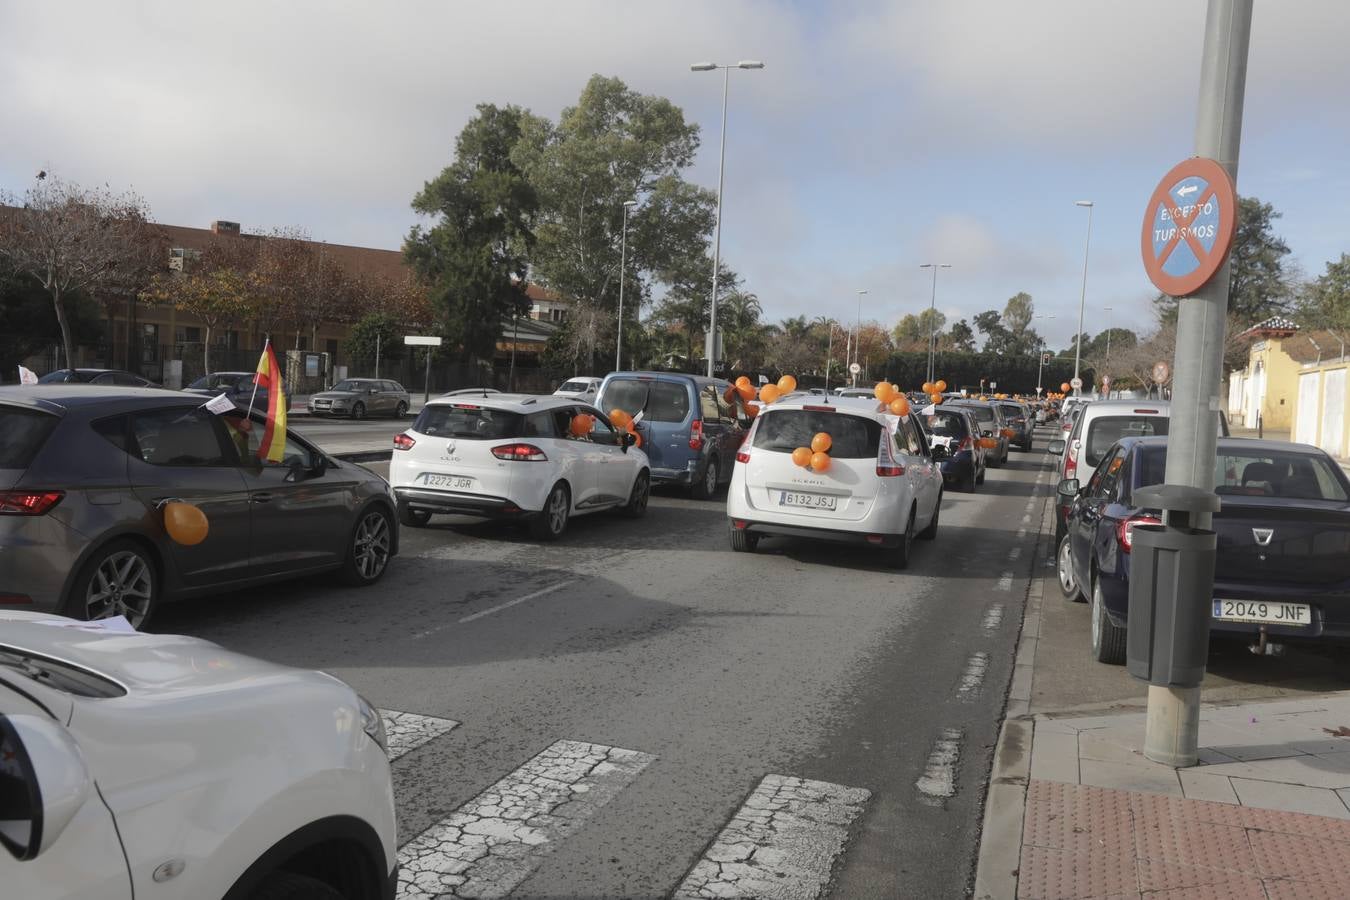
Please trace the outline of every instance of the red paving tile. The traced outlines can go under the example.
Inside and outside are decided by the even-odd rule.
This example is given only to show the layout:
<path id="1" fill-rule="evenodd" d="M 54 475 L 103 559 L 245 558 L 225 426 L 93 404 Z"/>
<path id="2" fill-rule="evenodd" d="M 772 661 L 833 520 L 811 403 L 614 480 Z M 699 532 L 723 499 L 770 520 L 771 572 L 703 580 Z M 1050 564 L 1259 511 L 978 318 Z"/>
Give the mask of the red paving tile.
<path id="1" fill-rule="evenodd" d="M 1031 780 L 1028 784 L 1018 895 L 1025 900 L 1110 900 L 1144 897 L 1171 900 L 1326 900 L 1350 898 L 1350 822 L 1302 814 L 1263 810 L 1175 797 Z"/>

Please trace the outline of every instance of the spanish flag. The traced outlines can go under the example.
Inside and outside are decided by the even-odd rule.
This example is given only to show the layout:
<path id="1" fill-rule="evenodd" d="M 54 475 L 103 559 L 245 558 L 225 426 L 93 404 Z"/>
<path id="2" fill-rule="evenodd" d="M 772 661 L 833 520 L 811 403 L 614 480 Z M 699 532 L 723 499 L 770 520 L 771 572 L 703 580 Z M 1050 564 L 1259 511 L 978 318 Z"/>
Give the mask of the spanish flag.
<path id="1" fill-rule="evenodd" d="M 268 392 L 268 406 L 265 422 L 265 427 L 257 452 L 258 459 L 280 463 L 284 457 L 286 442 L 287 400 L 284 393 L 284 375 L 268 338 L 257 368 L 256 383 L 258 387 L 265 387 Z"/>

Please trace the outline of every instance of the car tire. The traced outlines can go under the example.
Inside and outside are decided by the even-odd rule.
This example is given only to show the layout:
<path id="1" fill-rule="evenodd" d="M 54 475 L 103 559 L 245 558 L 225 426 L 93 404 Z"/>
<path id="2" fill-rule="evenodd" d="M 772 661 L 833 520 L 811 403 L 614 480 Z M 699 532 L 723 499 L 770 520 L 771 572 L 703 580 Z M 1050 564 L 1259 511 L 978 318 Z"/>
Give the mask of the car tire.
<path id="1" fill-rule="evenodd" d="M 570 513 L 570 493 L 565 483 L 560 481 L 553 486 L 545 502 L 543 509 L 529 520 L 530 533 L 537 541 L 556 541 L 562 536 L 566 529 Z"/>
<path id="2" fill-rule="evenodd" d="M 79 620 L 124 615 L 134 628 L 141 631 L 154 616 L 163 593 L 158 565 L 152 554 L 138 541 L 124 538 L 112 541 L 95 551 L 79 570 L 63 608 L 62 614 Z M 101 590 L 101 584 L 108 584 L 107 590 Z"/>
<path id="3" fill-rule="evenodd" d="M 699 500 L 708 500 L 713 498 L 717 490 L 717 481 L 719 474 L 718 462 L 716 457 L 710 457 L 706 466 L 703 477 L 693 486 L 692 493 L 693 498 Z"/>
<path id="4" fill-rule="evenodd" d="M 980 470 L 978 476 L 974 482 L 978 485 L 982 485 L 986 483 L 987 469 L 987 463 L 985 468 Z"/>
<path id="5" fill-rule="evenodd" d="M 731 525 L 729 529 L 730 544 L 733 551 L 751 553 L 756 551 L 759 540 L 759 535 L 753 534 L 744 529 L 738 529 Z"/>
<path id="6" fill-rule="evenodd" d="M 398 402 L 393 416 L 397 419 L 401 419 L 407 414 L 408 408 L 408 404 L 402 401 Z"/>
<path id="7" fill-rule="evenodd" d="M 976 465 L 972 464 L 971 470 L 968 476 L 960 481 L 960 490 L 970 493 L 974 493 L 978 484 L 980 479 L 977 478 L 977 470 Z"/>
<path id="8" fill-rule="evenodd" d="M 392 553 L 394 535 L 392 518 L 383 506 L 368 506 L 359 514 L 356 524 L 351 533 L 341 571 L 342 582 L 354 586 L 367 586 L 378 582 L 387 569 Z"/>
<path id="9" fill-rule="evenodd" d="M 1066 534 L 1057 544 L 1056 558 L 1057 580 L 1064 597 L 1075 602 L 1085 602 L 1086 600 L 1078 586 L 1072 565 L 1071 542 Z"/>
<path id="10" fill-rule="evenodd" d="M 917 534 L 917 539 L 928 541 L 934 540 L 937 536 L 942 498 L 942 492 L 940 491 L 934 508 L 932 520 L 927 527 Z"/>
<path id="11" fill-rule="evenodd" d="M 400 525 L 417 528 L 426 527 L 430 520 L 432 514 L 429 510 L 419 509 L 414 509 L 405 503 L 400 503 L 398 509 Z"/>
<path id="12" fill-rule="evenodd" d="M 1091 624 L 1091 645 L 1094 658 L 1099 662 L 1119 666 L 1125 662 L 1126 653 L 1127 629 L 1111 622 L 1105 608 L 1098 576 L 1094 573 L 1092 581 Z"/>
<path id="13" fill-rule="evenodd" d="M 311 877 L 283 870 L 279 870 L 268 875 L 251 895 L 251 900 L 343 900 L 344 895 L 325 883 Z"/>
<path id="14" fill-rule="evenodd" d="M 365 406 L 362 402 L 356 402 L 351 409 L 350 417 L 354 420 L 361 420 L 365 418 L 366 411 Z"/>
<path id="15" fill-rule="evenodd" d="M 1034 441 L 1029 440 L 1023 445 L 1022 450 L 1025 452 L 1029 453 L 1033 452 L 1034 446 Z"/>
<path id="16" fill-rule="evenodd" d="M 650 476 L 645 470 L 639 473 L 634 482 L 628 502 L 623 508 L 623 513 L 626 517 L 634 519 L 642 518 L 646 514 L 650 495 Z"/>
<path id="17" fill-rule="evenodd" d="M 986 462 L 986 468 L 999 468 L 1003 462 L 1003 457 L 989 457 Z"/>
<path id="18" fill-rule="evenodd" d="M 914 520 L 915 510 L 912 508 L 904 533 L 900 537 L 900 542 L 897 547 L 891 548 L 888 552 L 887 564 L 892 568 L 903 569 L 908 567 L 912 554 L 912 547 L 914 536 Z"/>

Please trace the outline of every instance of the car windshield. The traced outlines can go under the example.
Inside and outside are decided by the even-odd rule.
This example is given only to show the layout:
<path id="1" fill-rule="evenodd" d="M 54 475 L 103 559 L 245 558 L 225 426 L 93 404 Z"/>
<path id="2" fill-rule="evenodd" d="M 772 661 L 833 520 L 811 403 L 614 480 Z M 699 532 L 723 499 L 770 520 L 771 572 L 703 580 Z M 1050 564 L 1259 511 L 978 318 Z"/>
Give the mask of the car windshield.
<path id="1" fill-rule="evenodd" d="M 573 392 L 586 392 L 590 387 L 589 382 L 578 380 L 572 380 L 564 383 L 558 390 Z"/>
<path id="2" fill-rule="evenodd" d="M 1215 478 L 1215 492 L 1224 496 L 1260 496 L 1302 500 L 1328 501 L 1343 503 L 1350 499 L 1342 479 L 1338 477 L 1331 463 L 1325 457 L 1303 453 L 1287 453 L 1266 450 L 1248 451 L 1221 447 L 1216 455 Z M 1151 447 L 1143 451 L 1138 479 L 1139 487 L 1165 483 L 1166 447 Z"/>
<path id="3" fill-rule="evenodd" d="M 57 416 L 36 410 L 9 406 L 0 406 L 0 469 L 26 469 L 59 421 Z"/>
<path id="4" fill-rule="evenodd" d="M 1169 418 L 1160 416 L 1130 415 L 1106 416 L 1090 420 L 1087 425 L 1088 432 L 1085 444 L 1086 453 L 1085 458 L 1087 466 L 1095 468 L 1105 456 L 1106 452 L 1115 442 L 1123 437 L 1142 437 L 1168 435 Z"/>
<path id="5" fill-rule="evenodd" d="M 438 404 L 427 406 L 419 414 L 411 430 L 430 436 L 485 440 L 521 437 L 524 433 L 523 428 L 524 416 L 518 413 L 482 407 L 476 404 Z"/>
<path id="6" fill-rule="evenodd" d="M 690 409 L 688 390 L 684 384 L 673 382 L 624 378 L 611 380 L 606 387 L 603 402 L 606 415 L 616 409 L 621 409 L 634 416 L 642 411 L 645 421 L 667 423 L 683 423 L 688 416 Z"/>
<path id="7" fill-rule="evenodd" d="M 227 389 L 234 388 L 244 377 L 239 375 L 225 375 L 217 373 L 199 378 L 189 385 L 189 389 Z"/>
<path id="8" fill-rule="evenodd" d="M 753 443 L 754 447 L 777 452 L 790 453 L 799 447 L 810 446 L 815 435 L 822 432 L 831 436 L 830 457 L 841 459 L 875 458 L 878 453 L 882 425 L 874 419 L 832 412 L 809 410 L 771 410 L 761 414 Z"/>
<path id="9" fill-rule="evenodd" d="M 331 388 L 332 391 L 345 392 L 360 392 L 374 386 L 372 382 L 363 381 L 351 379 L 347 379 L 339 382 Z"/>
<path id="10" fill-rule="evenodd" d="M 963 415 L 955 412 L 937 412 L 924 417 L 927 430 L 932 434 L 950 437 L 965 437 L 968 431 L 966 421 Z"/>

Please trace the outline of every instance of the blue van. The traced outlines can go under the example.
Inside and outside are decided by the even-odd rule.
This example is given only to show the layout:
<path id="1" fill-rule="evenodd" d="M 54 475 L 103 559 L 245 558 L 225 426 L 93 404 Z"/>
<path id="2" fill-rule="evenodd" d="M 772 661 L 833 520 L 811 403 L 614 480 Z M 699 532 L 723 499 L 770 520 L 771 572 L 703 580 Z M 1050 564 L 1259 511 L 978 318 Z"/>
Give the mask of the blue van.
<path id="1" fill-rule="evenodd" d="M 723 395 L 731 385 L 725 380 L 681 373 L 657 372 L 614 372 L 605 377 L 595 403 L 607 414 L 618 408 L 636 417 L 641 413 L 638 429 L 642 439 L 642 447 L 650 462 L 652 483 L 688 486 L 696 499 L 710 499 L 720 486 L 730 482 L 736 454 L 751 424 L 741 403 L 728 403 Z"/>

